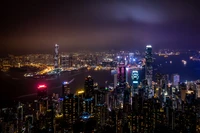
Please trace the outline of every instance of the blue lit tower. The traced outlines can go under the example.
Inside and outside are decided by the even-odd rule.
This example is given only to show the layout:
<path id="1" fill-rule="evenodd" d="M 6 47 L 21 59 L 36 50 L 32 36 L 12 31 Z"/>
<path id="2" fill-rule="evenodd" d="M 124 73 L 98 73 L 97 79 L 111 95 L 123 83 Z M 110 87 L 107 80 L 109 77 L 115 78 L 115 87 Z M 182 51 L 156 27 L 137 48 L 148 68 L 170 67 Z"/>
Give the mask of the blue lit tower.
<path id="1" fill-rule="evenodd" d="M 57 44 L 55 44 L 55 50 L 54 63 L 54 67 L 57 68 L 59 67 L 58 63 L 59 65 L 59 50 L 58 52 L 59 48 L 59 45 Z"/>
<path id="2" fill-rule="evenodd" d="M 153 69 L 152 65 L 153 61 L 152 54 L 152 47 L 151 45 L 147 45 L 146 47 L 145 58 L 146 61 L 145 66 L 145 78 L 147 82 L 147 88 L 146 92 L 149 98 L 150 97 L 153 95 L 152 86 Z"/>
<path id="3" fill-rule="evenodd" d="M 135 70 L 133 71 L 132 72 L 131 76 L 132 80 L 133 94 L 138 94 L 138 90 L 139 80 L 139 72 Z"/>

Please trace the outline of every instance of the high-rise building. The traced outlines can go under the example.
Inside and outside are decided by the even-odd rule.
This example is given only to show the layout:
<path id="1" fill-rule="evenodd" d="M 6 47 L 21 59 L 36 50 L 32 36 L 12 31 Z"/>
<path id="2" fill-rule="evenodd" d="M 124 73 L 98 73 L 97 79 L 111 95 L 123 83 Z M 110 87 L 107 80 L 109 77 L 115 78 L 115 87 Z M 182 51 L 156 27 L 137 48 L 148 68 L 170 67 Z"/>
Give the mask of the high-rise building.
<path id="1" fill-rule="evenodd" d="M 63 99 L 66 95 L 70 94 L 70 87 L 69 82 L 63 82 L 62 87 L 62 93 Z"/>
<path id="2" fill-rule="evenodd" d="M 37 100 L 37 104 L 38 108 L 37 108 L 39 112 L 38 111 L 39 115 L 41 113 L 47 112 L 46 111 L 48 108 L 48 101 L 47 86 L 45 85 L 39 85 L 37 88 L 37 98 L 38 96 Z"/>
<path id="3" fill-rule="evenodd" d="M 123 111 L 127 113 L 131 111 L 131 106 L 130 101 L 131 97 L 130 99 L 131 94 L 130 96 L 130 91 L 127 89 L 124 90 L 124 94 L 123 107 Z"/>
<path id="4" fill-rule="evenodd" d="M 172 86 L 177 87 L 178 87 L 180 80 L 180 75 L 176 74 L 173 74 L 172 77 Z"/>
<path id="5" fill-rule="evenodd" d="M 94 94 L 95 106 L 99 104 L 104 104 L 105 102 L 105 95 L 106 97 L 104 90 L 95 90 Z"/>
<path id="6" fill-rule="evenodd" d="M 181 93 L 181 100 L 184 101 L 185 101 L 186 96 L 187 88 L 185 83 L 181 83 L 179 86 Z"/>
<path id="7" fill-rule="evenodd" d="M 114 86 L 112 87 L 116 88 L 117 86 L 118 79 L 117 78 L 117 70 L 111 70 L 111 75 L 115 76 L 114 77 Z"/>
<path id="8" fill-rule="evenodd" d="M 37 95 L 39 99 L 44 98 L 48 97 L 47 96 L 47 86 L 45 85 L 39 85 L 37 89 Z"/>
<path id="9" fill-rule="evenodd" d="M 53 106 L 49 106 L 51 107 L 47 110 L 46 115 L 46 121 L 47 125 L 46 123 L 47 127 L 45 128 L 47 128 L 49 133 L 54 133 L 54 115 L 55 117 L 54 112 L 54 107 Z"/>
<path id="10" fill-rule="evenodd" d="M 89 114 L 89 115 L 93 115 L 94 113 L 94 102 L 95 102 L 93 98 L 91 97 L 86 97 L 83 101 L 83 105 L 82 103 L 83 108 L 83 112 Z"/>
<path id="11" fill-rule="evenodd" d="M 66 69 L 68 66 L 68 59 L 69 57 L 65 55 L 61 55 L 60 58 L 60 67 L 63 67 L 61 68 Z"/>
<path id="12" fill-rule="evenodd" d="M 57 68 L 59 67 L 59 50 L 58 52 L 59 48 L 59 45 L 57 44 L 55 44 L 55 50 L 54 63 L 54 67 Z"/>
<path id="13" fill-rule="evenodd" d="M 133 92 L 131 93 L 135 94 L 136 93 L 137 95 L 138 91 L 139 79 L 139 75 L 138 71 L 132 71 L 132 76 L 131 74 L 132 82 Z"/>
<path id="14" fill-rule="evenodd" d="M 63 102 L 63 116 L 65 125 L 64 129 L 66 130 L 64 131 L 72 131 L 73 125 L 78 117 L 78 98 L 73 94 L 68 94 L 66 95 L 65 96 Z"/>
<path id="15" fill-rule="evenodd" d="M 66 126 L 64 128 L 65 130 L 70 131 L 72 130 L 73 124 L 76 120 L 78 117 L 78 113 L 79 107 L 78 109 L 79 103 L 78 105 L 79 100 L 77 96 L 76 96 L 70 92 L 70 84 L 71 80 L 70 82 L 63 82 L 62 87 L 63 104 L 63 115 L 64 121 Z"/>
<path id="16" fill-rule="evenodd" d="M 126 66 L 123 64 L 119 64 L 118 69 L 118 79 L 119 87 L 124 89 L 126 86 Z"/>
<path id="17" fill-rule="evenodd" d="M 134 53 L 129 53 L 129 61 L 128 59 L 129 63 L 130 64 L 134 64 L 135 60 L 134 55 Z"/>
<path id="18" fill-rule="evenodd" d="M 124 91 L 126 88 L 126 67 L 124 63 L 120 63 L 118 66 L 118 85 L 116 89 L 117 95 L 116 100 L 116 104 L 118 107 L 119 108 L 123 109 L 124 97 Z"/>
<path id="19" fill-rule="evenodd" d="M 73 61 L 72 55 L 69 55 L 69 63 L 68 63 L 70 68 L 71 66 L 72 68 L 73 64 L 72 60 Z"/>
<path id="20" fill-rule="evenodd" d="M 97 104 L 95 107 L 95 117 L 97 121 L 98 126 L 99 125 L 103 125 L 105 122 L 105 118 L 106 120 L 105 116 L 106 112 L 106 106 L 105 108 L 104 104 Z"/>
<path id="21" fill-rule="evenodd" d="M 91 76 L 89 76 L 85 78 L 85 82 L 84 87 L 86 96 L 90 96 L 88 97 L 92 96 L 92 95 L 94 91 L 94 84 L 93 80 Z"/>
<path id="22" fill-rule="evenodd" d="M 146 47 L 145 56 L 146 63 L 145 64 L 145 78 L 147 81 L 147 83 L 148 87 L 146 91 L 148 92 L 146 92 L 148 96 L 149 97 L 153 97 L 151 96 L 155 94 L 150 94 L 154 92 L 152 92 L 152 84 L 153 72 L 152 61 L 153 63 L 152 47 L 151 45 L 147 45 Z"/>
<path id="23" fill-rule="evenodd" d="M 200 82 L 197 82 L 196 85 L 196 98 L 199 99 L 200 97 Z"/>

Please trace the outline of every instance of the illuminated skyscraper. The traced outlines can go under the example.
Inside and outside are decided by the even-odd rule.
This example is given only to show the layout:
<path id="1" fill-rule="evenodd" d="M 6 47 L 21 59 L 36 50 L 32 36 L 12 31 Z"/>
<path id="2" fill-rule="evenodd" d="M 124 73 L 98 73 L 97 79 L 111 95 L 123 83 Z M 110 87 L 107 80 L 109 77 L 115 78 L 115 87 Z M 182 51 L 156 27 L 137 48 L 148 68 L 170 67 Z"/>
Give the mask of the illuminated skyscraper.
<path id="1" fill-rule="evenodd" d="M 139 75 L 138 71 L 132 71 L 132 76 L 131 74 L 132 82 L 133 90 L 133 94 L 137 93 L 138 95 L 138 91 L 139 79 Z"/>
<path id="2" fill-rule="evenodd" d="M 118 108 L 123 108 L 124 98 L 124 91 L 126 88 L 126 65 L 125 67 L 124 63 L 120 63 L 118 66 L 118 85 L 116 89 L 115 88 L 116 94 L 117 95 L 115 99 L 116 101 L 116 106 L 120 107 Z"/>
<path id="3" fill-rule="evenodd" d="M 63 67 L 61 68 L 66 69 L 68 66 L 68 59 L 69 57 L 65 55 L 61 55 L 60 58 L 60 67 Z"/>
<path id="4" fill-rule="evenodd" d="M 70 94 L 70 89 L 69 82 L 63 82 L 62 87 L 62 93 L 63 99 L 66 95 Z"/>
<path id="5" fill-rule="evenodd" d="M 114 86 L 112 87 L 116 88 L 117 86 L 118 79 L 117 78 L 117 70 L 111 70 L 111 75 L 113 75 L 114 79 Z"/>
<path id="6" fill-rule="evenodd" d="M 83 112 L 89 114 L 89 115 L 93 115 L 94 111 L 94 99 L 92 98 L 86 97 L 83 101 Z"/>
<path id="7" fill-rule="evenodd" d="M 181 93 L 181 100 L 184 101 L 185 101 L 187 89 L 187 87 L 185 83 L 181 83 L 179 86 Z"/>
<path id="8" fill-rule="evenodd" d="M 73 59 L 71 54 L 69 57 L 69 67 L 72 67 L 73 65 L 73 61 L 72 63 Z"/>
<path id="9" fill-rule="evenodd" d="M 65 130 L 71 131 L 72 129 L 73 124 L 77 118 L 78 116 L 78 97 L 77 97 L 73 94 L 71 94 L 70 89 L 70 83 L 74 80 L 72 80 L 68 82 L 63 82 L 62 87 L 63 103 L 63 116 L 64 120 L 66 127 L 65 125 Z"/>
<path id="10" fill-rule="evenodd" d="M 63 102 L 63 116 L 65 125 L 64 130 L 70 132 L 68 131 L 72 131 L 73 125 L 78 117 L 78 98 L 73 94 L 68 94 L 66 95 L 65 96 Z"/>
<path id="11" fill-rule="evenodd" d="M 105 102 L 105 98 L 106 94 L 105 94 L 104 90 L 97 90 L 93 93 L 96 93 L 94 94 L 95 106 L 100 104 L 104 104 Z"/>
<path id="12" fill-rule="evenodd" d="M 197 82 L 196 85 L 196 98 L 199 99 L 200 97 L 200 82 Z"/>
<path id="13" fill-rule="evenodd" d="M 37 89 L 37 93 L 38 99 L 42 99 L 47 97 L 47 86 L 45 85 L 39 85 Z"/>
<path id="14" fill-rule="evenodd" d="M 147 45 L 146 48 L 145 57 L 146 61 L 145 66 L 145 78 L 147 81 L 147 89 L 146 91 L 148 92 L 146 92 L 149 98 L 150 97 L 153 95 L 152 92 L 153 94 L 152 89 L 152 85 L 153 71 L 152 62 L 153 64 L 152 51 L 152 47 L 151 45 Z"/>
<path id="15" fill-rule="evenodd" d="M 55 44 L 55 50 L 54 63 L 54 67 L 57 68 L 59 67 L 59 50 L 58 52 L 59 48 L 59 45 L 57 44 Z"/>
<path id="16" fill-rule="evenodd" d="M 180 80 L 180 75 L 176 74 L 173 74 L 172 77 L 172 84 L 174 87 L 178 87 Z"/>
<path id="17" fill-rule="evenodd" d="M 94 89 L 94 84 L 93 80 L 91 76 L 89 76 L 85 78 L 85 82 L 84 87 L 86 96 L 92 96 Z"/>
<path id="18" fill-rule="evenodd" d="M 106 110 L 105 106 L 102 104 L 98 104 L 94 107 L 96 108 L 95 111 L 95 117 L 97 120 L 97 124 L 99 125 L 103 125 L 105 122 L 106 117 L 105 119 Z"/>
<path id="19" fill-rule="evenodd" d="M 128 113 L 129 111 L 130 113 L 131 107 L 130 103 L 129 105 L 130 101 L 130 91 L 127 89 L 125 89 L 124 92 L 123 107 L 124 112 Z"/>
<path id="20" fill-rule="evenodd" d="M 38 109 L 39 113 L 43 113 L 46 112 L 47 108 L 48 110 L 48 101 L 47 86 L 45 85 L 39 85 L 37 88 L 37 94 L 38 100 L 37 105 L 39 108 Z"/>
<path id="21" fill-rule="evenodd" d="M 118 81 L 119 87 L 124 89 L 126 86 L 126 66 L 123 64 L 119 64 L 118 69 Z"/>
<path id="22" fill-rule="evenodd" d="M 129 61 L 128 59 L 129 63 L 130 64 L 134 64 L 135 60 L 134 55 L 134 53 L 129 53 Z"/>
<path id="23" fill-rule="evenodd" d="M 49 133 L 54 133 L 54 107 L 53 106 L 49 106 L 51 107 L 47 110 L 46 115 L 46 119 L 47 127 L 46 128 L 48 129 Z"/>

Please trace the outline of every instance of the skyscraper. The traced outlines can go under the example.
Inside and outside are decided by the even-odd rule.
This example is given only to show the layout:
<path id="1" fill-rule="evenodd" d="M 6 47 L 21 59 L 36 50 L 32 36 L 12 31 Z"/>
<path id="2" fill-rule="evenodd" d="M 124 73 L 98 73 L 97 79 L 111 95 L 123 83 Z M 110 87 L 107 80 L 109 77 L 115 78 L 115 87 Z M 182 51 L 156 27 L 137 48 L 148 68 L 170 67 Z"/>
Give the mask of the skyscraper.
<path id="1" fill-rule="evenodd" d="M 181 100 L 184 101 L 185 101 L 186 96 L 187 88 L 185 83 L 181 83 L 179 86 L 181 93 Z"/>
<path id="2" fill-rule="evenodd" d="M 39 108 L 38 112 L 39 110 L 39 113 L 47 112 L 46 111 L 48 108 L 48 101 L 47 86 L 45 85 L 39 85 L 37 88 L 37 96 L 38 98 L 37 105 Z"/>
<path id="3" fill-rule="evenodd" d="M 123 64 L 119 64 L 118 69 L 118 79 L 119 87 L 124 89 L 126 85 L 126 66 Z"/>
<path id="4" fill-rule="evenodd" d="M 118 79 L 117 78 L 117 72 L 118 74 L 117 70 L 111 70 L 111 75 L 113 75 L 114 79 L 114 86 L 112 87 L 116 88 L 117 86 Z"/>
<path id="5" fill-rule="evenodd" d="M 138 93 L 138 89 L 139 81 L 138 82 L 139 78 L 139 74 L 138 71 L 132 71 L 132 76 L 131 74 L 132 81 L 133 93 L 132 91 L 133 94 Z"/>
<path id="6" fill-rule="evenodd" d="M 172 77 L 172 84 L 174 87 L 178 87 L 180 80 L 180 75 L 176 74 L 173 74 Z"/>
<path id="7" fill-rule="evenodd" d="M 63 99 L 66 95 L 70 94 L 70 89 L 69 82 L 63 82 L 62 87 L 62 93 Z"/>
<path id="8" fill-rule="evenodd" d="M 152 47 L 151 45 L 147 45 L 146 47 L 145 56 L 146 63 L 145 64 L 145 78 L 147 81 L 147 91 L 146 89 L 148 97 L 150 97 L 153 95 L 150 93 L 154 93 L 152 91 L 152 84 L 153 72 L 152 61 L 153 63 L 152 52 Z"/>
<path id="9" fill-rule="evenodd" d="M 85 78 L 85 82 L 84 87 L 86 96 L 90 96 L 88 97 L 92 96 L 94 89 L 94 84 L 93 80 L 91 76 L 89 76 Z"/>
<path id="10" fill-rule="evenodd" d="M 83 109 L 83 113 L 87 113 L 89 115 L 93 115 L 94 111 L 94 99 L 92 98 L 85 98 L 83 101 L 83 105 L 82 103 Z"/>
<path id="11" fill-rule="evenodd" d="M 129 53 L 129 59 L 128 57 L 129 61 L 128 59 L 129 63 L 130 64 L 134 64 L 135 58 L 134 57 L 134 53 Z"/>
<path id="12" fill-rule="evenodd" d="M 73 94 L 68 94 L 66 95 L 65 95 L 63 103 L 63 116 L 65 125 L 64 129 L 66 130 L 64 131 L 72 131 L 73 125 L 78 117 L 78 98 Z"/>
<path id="13" fill-rule="evenodd" d="M 47 97 L 47 86 L 45 85 L 39 85 L 37 89 L 37 93 L 38 99 L 42 99 Z"/>
<path id="14" fill-rule="evenodd" d="M 54 67 L 57 68 L 59 67 L 59 50 L 58 52 L 59 48 L 59 45 L 57 44 L 55 44 L 55 50 L 54 63 Z"/>
<path id="15" fill-rule="evenodd" d="M 63 67 L 61 68 L 66 69 L 68 66 L 68 56 L 64 55 L 61 55 L 60 58 L 60 67 Z"/>
<path id="16" fill-rule="evenodd" d="M 199 80 L 196 84 L 196 98 L 199 99 L 200 97 L 200 84 Z"/>

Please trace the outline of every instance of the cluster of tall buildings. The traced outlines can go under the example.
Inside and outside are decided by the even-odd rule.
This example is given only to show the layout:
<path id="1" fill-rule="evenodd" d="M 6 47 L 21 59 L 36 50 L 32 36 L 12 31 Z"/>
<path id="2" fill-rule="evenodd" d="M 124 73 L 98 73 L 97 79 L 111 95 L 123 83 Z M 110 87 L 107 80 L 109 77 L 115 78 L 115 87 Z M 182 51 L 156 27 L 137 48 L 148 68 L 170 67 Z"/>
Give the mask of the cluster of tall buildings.
<path id="1" fill-rule="evenodd" d="M 200 81 L 181 83 L 180 80 L 180 76 L 177 74 L 172 75 L 170 80 L 169 75 L 158 73 L 153 75 L 153 59 L 152 48 L 151 44 L 146 46 L 144 69 L 144 79 L 140 79 L 141 76 L 140 72 L 129 66 L 133 63 L 134 54 L 124 55 L 117 57 L 117 70 L 111 70 L 114 80 L 113 87 L 106 83 L 105 86 L 100 86 L 96 83 L 92 76 L 87 76 L 84 81 L 84 89 L 78 90 L 75 94 L 71 93 L 71 89 L 70 85 L 72 81 L 62 83 L 62 95 L 54 94 L 50 96 L 48 94 L 48 86 L 43 84 L 38 86 L 37 90 L 37 98 L 33 103 L 25 104 L 20 103 L 14 108 L 1 110 L 1 120 L 3 131 L 17 132 L 43 132 L 82 133 L 102 132 L 123 133 L 150 133 L 171 132 L 175 133 L 186 132 L 200 132 L 200 108 L 199 104 L 200 92 Z M 57 61 L 55 54 L 55 63 Z"/>

